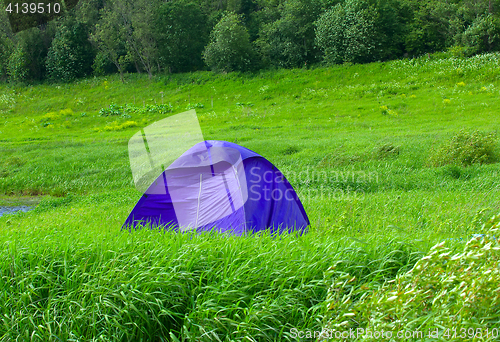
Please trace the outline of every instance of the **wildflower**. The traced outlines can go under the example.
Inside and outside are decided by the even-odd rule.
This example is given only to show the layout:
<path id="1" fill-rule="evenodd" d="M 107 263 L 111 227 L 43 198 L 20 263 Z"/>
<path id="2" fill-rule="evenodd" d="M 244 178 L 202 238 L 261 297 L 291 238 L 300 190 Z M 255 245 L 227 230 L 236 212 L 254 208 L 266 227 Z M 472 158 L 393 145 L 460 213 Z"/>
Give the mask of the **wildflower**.
<path id="1" fill-rule="evenodd" d="M 406 94 L 401 94 L 402 99 L 403 98 L 406 98 Z"/>
<path id="2" fill-rule="evenodd" d="M 416 98 L 416 95 L 411 95 L 410 98 Z"/>
<path id="3" fill-rule="evenodd" d="M 392 116 L 398 116 L 397 112 L 394 111 L 389 109 L 387 112 L 387 114 L 391 115 Z"/>
<path id="4" fill-rule="evenodd" d="M 451 100 L 449 99 L 444 99 L 443 101 L 443 105 L 444 103 L 446 105 L 451 103 Z"/>
<path id="5" fill-rule="evenodd" d="M 458 81 L 457 86 L 462 87 L 466 86 L 465 85 L 465 83 L 463 82 L 459 82 Z"/>
<path id="6" fill-rule="evenodd" d="M 486 91 L 487 89 L 487 88 L 483 86 L 481 89 L 481 91 Z"/>
<path id="7" fill-rule="evenodd" d="M 379 107 L 381 108 L 380 109 L 383 111 L 387 111 L 388 109 L 388 107 L 384 105 Z"/>

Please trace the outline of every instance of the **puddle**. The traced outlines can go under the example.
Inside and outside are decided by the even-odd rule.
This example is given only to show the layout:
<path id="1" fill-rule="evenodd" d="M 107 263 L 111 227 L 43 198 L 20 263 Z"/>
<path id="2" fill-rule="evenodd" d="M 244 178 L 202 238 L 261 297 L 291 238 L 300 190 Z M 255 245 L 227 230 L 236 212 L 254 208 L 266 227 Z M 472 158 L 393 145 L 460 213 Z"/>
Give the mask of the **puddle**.
<path id="1" fill-rule="evenodd" d="M 7 214 L 12 214 L 18 212 L 26 212 L 31 210 L 34 208 L 27 206 L 7 206 L 9 207 L 4 206 L 0 206 L 0 217 Z"/>

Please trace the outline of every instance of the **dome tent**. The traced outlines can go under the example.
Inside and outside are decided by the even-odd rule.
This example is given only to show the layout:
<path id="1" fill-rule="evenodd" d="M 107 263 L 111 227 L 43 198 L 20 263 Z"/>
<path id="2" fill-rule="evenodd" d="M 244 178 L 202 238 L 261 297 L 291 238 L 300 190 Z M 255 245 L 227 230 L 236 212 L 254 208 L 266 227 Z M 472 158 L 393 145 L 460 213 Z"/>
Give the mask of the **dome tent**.
<path id="1" fill-rule="evenodd" d="M 183 154 L 158 176 L 145 192 L 136 205 L 122 227 L 128 229 L 144 226 L 161 227 L 178 231 L 195 230 L 199 232 L 214 230 L 221 232 L 230 232 L 238 235 L 270 229 L 272 233 L 292 232 L 293 231 L 304 232 L 309 224 L 307 215 L 295 191 L 280 171 L 270 162 L 255 152 L 233 143 L 221 141 L 203 141 L 195 145 Z"/>

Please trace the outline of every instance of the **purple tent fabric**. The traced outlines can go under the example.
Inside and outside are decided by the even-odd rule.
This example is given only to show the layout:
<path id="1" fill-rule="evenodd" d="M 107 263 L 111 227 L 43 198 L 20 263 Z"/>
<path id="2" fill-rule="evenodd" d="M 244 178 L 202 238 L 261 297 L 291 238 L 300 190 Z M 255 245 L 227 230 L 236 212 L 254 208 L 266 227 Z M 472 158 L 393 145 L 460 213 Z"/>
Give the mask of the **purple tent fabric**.
<path id="1" fill-rule="evenodd" d="M 238 235 L 270 229 L 274 233 L 298 231 L 302 233 L 308 228 L 309 221 L 304 209 L 295 191 L 280 171 L 263 157 L 248 149 L 233 143 L 221 141 L 206 141 L 197 144 L 187 151 L 167 168 L 148 189 L 138 202 L 125 222 L 123 228 L 135 228 L 138 224 L 180 231 L 195 230 L 199 232 L 214 230 L 221 232 L 230 232 Z"/>

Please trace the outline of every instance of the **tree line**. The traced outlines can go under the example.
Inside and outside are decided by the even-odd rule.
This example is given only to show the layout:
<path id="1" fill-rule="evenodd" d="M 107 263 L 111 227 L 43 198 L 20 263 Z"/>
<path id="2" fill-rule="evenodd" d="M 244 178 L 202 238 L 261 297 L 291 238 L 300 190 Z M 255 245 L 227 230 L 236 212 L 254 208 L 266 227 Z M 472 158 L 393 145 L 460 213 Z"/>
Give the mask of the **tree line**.
<path id="1" fill-rule="evenodd" d="M 266 68 L 295 68 L 318 64 L 363 63 L 410 57 L 446 50 L 460 57 L 500 50 L 500 0 L 199 0 L 81 0 L 76 7 L 68 11 L 64 16 L 43 25 L 13 34 L 5 12 L 0 14 L 0 80 L 12 82 L 34 82 L 46 80 L 71 81 L 85 76 L 119 73 L 122 81 L 125 73 L 147 73 L 149 77 L 162 72 L 177 73 L 208 69 L 220 72 L 241 71 L 253 71 Z"/>

